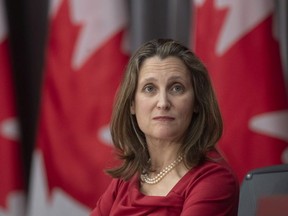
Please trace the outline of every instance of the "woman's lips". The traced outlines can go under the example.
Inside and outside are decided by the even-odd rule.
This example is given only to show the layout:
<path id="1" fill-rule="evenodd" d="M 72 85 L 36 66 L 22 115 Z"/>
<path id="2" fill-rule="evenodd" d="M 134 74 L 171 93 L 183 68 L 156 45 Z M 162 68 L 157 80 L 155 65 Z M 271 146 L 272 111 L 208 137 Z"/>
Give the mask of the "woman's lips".
<path id="1" fill-rule="evenodd" d="M 171 121 L 175 119 L 176 118 L 174 118 L 170 116 L 157 116 L 153 118 L 153 120 L 162 121 Z"/>

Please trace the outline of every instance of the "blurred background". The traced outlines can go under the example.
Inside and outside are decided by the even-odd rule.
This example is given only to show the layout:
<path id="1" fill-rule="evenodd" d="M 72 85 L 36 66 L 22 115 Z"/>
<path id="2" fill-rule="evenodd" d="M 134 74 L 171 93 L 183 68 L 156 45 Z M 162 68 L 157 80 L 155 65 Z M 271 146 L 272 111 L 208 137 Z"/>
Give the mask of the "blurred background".
<path id="1" fill-rule="evenodd" d="M 231 165 L 238 177 L 240 184 L 248 170 L 272 165 L 288 163 L 288 105 L 287 101 L 288 69 L 287 53 L 288 23 L 288 2 L 283 0 L 113 0 L 0 0 L 0 216 L 15 216 L 64 215 L 77 216 L 88 215 L 107 186 L 111 179 L 103 170 L 118 164 L 114 154 L 109 132 L 109 123 L 115 94 L 130 55 L 144 42 L 154 38 L 174 38 L 192 49 L 205 63 L 210 73 L 224 119 L 224 134 L 218 145 L 219 150 Z"/>

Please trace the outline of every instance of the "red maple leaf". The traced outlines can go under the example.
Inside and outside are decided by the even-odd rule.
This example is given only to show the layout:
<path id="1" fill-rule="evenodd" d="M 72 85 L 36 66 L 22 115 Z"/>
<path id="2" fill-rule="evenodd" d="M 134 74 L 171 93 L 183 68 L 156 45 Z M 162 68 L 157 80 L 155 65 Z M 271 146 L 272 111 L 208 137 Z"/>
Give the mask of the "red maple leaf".
<path id="1" fill-rule="evenodd" d="M 38 139 L 38 147 L 43 151 L 49 187 L 50 191 L 54 188 L 59 187 L 76 199 L 91 208 L 95 206 L 95 204 L 99 197 L 104 191 L 111 179 L 102 170 L 115 164 L 112 147 L 109 146 L 100 139 L 98 134 L 100 129 L 104 126 L 109 124 L 111 113 L 114 95 L 118 86 L 124 68 L 129 58 L 121 52 L 121 43 L 123 36 L 123 31 L 119 32 L 110 38 L 98 49 L 87 60 L 81 68 L 75 70 L 72 66 L 72 57 L 81 27 L 72 23 L 70 19 L 69 3 L 65 0 L 61 5 L 57 13 L 51 22 L 48 46 L 44 85 L 43 90 L 42 105 Z"/>
<path id="2" fill-rule="evenodd" d="M 217 42 L 221 28 L 228 12 L 228 9 L 222 10 L 216 9 L 212 0 L 207 0 L 203 6 L 196 9 L 196 29 L 197 35 L 195 36 L 196 52 L 199 57 L 205 62 L 211 75 L 219 102 L 224 121 L 224 133 L 219 146 L 238 175 L 239 180 L 242 180 L 244 176 L 249 170 L 260 167 L 281 163 L 281 154 L 288 144 L 280 140 L 253 132 L 248 128 L 249 122 L 253 116 L 263 113 L 287 109 L 287 102 L 285 92 L 284 82 L 280 59 L 279 45 L 272 35 L 272 15 L 266 19 L 240 39 L 221 56 L 215 53 Z"/>

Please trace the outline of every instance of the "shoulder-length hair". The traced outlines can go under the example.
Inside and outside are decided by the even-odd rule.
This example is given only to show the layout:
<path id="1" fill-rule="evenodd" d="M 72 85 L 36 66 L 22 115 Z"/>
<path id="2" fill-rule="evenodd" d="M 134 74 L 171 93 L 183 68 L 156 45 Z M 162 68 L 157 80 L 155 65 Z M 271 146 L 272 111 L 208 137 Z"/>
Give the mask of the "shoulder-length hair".
<path id="1" fill-rule="evenodd" d="M 178 153 L 183 155 L 185 165 L 189 168 L 193 166 L 197 166 L 207 158 L 207 152 L 215 149 L 215 145 L 222 135 L 223 125 L 221 116 L 216 98 L 212 86 L 207 70 L 203 63 L 197 58 L 193 52 L 186 47 L 175 41 L 170 39 L 157 39 L 148 42 L 143 45 L 132 55 L 128 64 L 121 84 L 116 96 L 110 127 L 112 139 L 119 157 L 123 162 L 121 166 L 107 171 L 113 178 L 122 178 L 128 181 L 134 174 L 143 172 L 143 170 L 149 170 L 150 168 L 147 162 L 149 158 L 145 136 L 138 126 L 137 121 L 135 116 L 131 114 L 130 109 L 131 105 L 134 100 L 140 70 L 144 61 L 150 57 L 157 56 L 163 59 L 173 56 L 182 60 L 191 74 L 191 80 L 195 96 L 196 111 L 193 115 L 191 122 L 187 130 L 181 146 Z"/>

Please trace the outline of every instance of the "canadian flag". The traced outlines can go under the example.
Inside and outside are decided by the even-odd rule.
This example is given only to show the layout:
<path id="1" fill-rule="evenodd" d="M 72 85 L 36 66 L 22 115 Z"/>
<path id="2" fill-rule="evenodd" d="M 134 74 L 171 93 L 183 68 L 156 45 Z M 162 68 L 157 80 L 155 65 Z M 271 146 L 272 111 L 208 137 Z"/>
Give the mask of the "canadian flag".
<path id="1" fill-rule="evenodd" d="M 196 54 L 205 62 L 211 75 L 224 119 L 224 134 L 218 146 L 235 170 L 241 182 L 245 174 L 252 169 L 288 162 L 288 109 L 283 70 L 280 59 L 279 43 L 273 17 L 274 13 L 274 0 L 195 0 L 194 35 L 194 45 Z"/>
<path id="2" fill-rule="evenodd" d="M 118 162 L 115 160 L 108 127 L 112 110 L 114 95 L 118 86 L 125 66 L 129 57 L 124 53 L 125 29 L 127 21 L 125 0 L 56 0 L 51 2 L 49 32 L 47 50 L 47 57 L 45 69 L 37 144 L 34 158 L 28 216 L 64 215 L 75 216 L 87 216 L 112 179 L 102 171 Z"/>
<path id="3" fill-rule="evenodd" d="M 3 0 L 0 0 L 0 89 L 1 87 L 0 94 L 0 216 L 24 216 L 24 206 L 25 198 L 23 189 L 23 185 L 21 161 L 20 147 L 19 136 L 18 123 L 16 115 L 14 91 L 12 77 L 12 73 L 8 51 L 8 37 L 6 25 L 6 16 Z"/>

